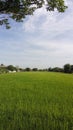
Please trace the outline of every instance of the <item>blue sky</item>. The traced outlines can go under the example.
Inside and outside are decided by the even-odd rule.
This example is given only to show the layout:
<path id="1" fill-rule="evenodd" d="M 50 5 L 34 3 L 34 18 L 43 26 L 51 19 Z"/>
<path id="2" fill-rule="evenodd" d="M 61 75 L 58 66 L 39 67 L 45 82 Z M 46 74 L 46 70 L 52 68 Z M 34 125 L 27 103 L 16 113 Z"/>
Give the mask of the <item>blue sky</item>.
<path id="1" fill-rule="evenodd" d="M 25 19 L 23 23 L 18 23 L 11 21 L 12 28 L 10 30 L 6 30 L 2 25 L 0 28 L 0 64 L 2 63 L 6 65 L 12 64 L 13 65 L 18 65 L 21 67 L 29 67 L 34 68 L 32 67 L 45 68 L 57 66 L 61 67 L 65 64 L 68 63 L 73 64 L 73 1 L 71 0 L 66 0 L 66 4 L 68 5 L 68 8 L 65 13 L 58 13 L 57 11 L 53 12 L 47 12 L 44 8 L 44 7 L 41 9 L 37 9 L 39 10 L 35 11 L 33 16 L 30 16 Z"/>

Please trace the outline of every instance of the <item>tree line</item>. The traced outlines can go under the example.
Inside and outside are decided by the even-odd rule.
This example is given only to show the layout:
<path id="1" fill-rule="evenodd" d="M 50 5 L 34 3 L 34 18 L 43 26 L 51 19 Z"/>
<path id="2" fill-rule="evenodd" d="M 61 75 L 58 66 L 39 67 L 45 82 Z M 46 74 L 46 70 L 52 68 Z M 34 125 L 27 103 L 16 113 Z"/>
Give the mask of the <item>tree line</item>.
<path id="1" fill-rule="evenodd" d="M 57 67 L 51 68 L 53 67 L 51 67 L 44 69 L 40 68 L 42 69 L 34 68 L 32 68 L 32 69 L 28 67 L 24 69 L 25 68 L 20 68 L 19 66 L 15 66 L 11 65 L 6 66 L 3 64 L 1 64 L 0 67 L 0 74 L 3 73 L 17 72 L 24 72 L 28 71 L 26 72 L 33 71 L 41 71 L 52 72 L 56 72 L 69 73 L 73 73 L 73 65 L 67 64 L 64 65 L 63 68 Z"/>

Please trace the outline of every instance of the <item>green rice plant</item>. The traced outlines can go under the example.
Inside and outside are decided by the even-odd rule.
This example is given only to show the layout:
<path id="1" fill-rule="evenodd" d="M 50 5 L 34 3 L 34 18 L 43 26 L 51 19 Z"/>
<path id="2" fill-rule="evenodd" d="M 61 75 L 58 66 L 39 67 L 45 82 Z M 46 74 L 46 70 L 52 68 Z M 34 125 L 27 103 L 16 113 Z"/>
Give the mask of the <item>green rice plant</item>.
<path id="1" fill-rule="evenodd" d="M 38 72 L 24 72 L 24 73 L 4 74 L 0 75 L 0 130 L 73 130 L 73 75 L 60 73 Z"/>

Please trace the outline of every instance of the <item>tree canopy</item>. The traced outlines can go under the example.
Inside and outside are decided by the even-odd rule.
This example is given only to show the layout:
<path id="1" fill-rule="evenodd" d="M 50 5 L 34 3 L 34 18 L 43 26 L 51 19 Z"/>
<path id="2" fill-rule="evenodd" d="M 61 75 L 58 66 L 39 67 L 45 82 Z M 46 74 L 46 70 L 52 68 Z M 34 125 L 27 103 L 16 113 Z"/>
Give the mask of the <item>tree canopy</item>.
<path id="1" fill-rule="evenodd" d="M 64 2 L 64 0 L 0 0 L 0 25 L 4 25 L 7 27 L 5 28 L 10 28 L 9 23 L 9 19 L 13 19 L 14 20 L 17 22 L 19 22 L 23 21 L 24 18 L 28 15 L 32 15 L 35 10 L 42 7 L 43 6 L 45 6 L 46 10 L 49 11 L 54 11 L 56 9 L 60 12 L 64 12 L 67 7 Z"/>

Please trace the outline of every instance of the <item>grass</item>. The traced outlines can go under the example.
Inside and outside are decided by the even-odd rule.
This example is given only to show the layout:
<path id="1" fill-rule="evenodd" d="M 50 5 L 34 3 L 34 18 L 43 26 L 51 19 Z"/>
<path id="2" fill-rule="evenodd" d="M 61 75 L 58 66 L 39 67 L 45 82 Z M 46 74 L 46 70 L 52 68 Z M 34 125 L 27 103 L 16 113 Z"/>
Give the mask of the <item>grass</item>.
<path id="1" fill-rule="evenodd" d="M 46 72 L 25 72 L 25 73 L 5 74 L 1 74 L 0 77 L 0 130 L 73 130 L 73 75 L 71 74 L 52 73 Z"/>

